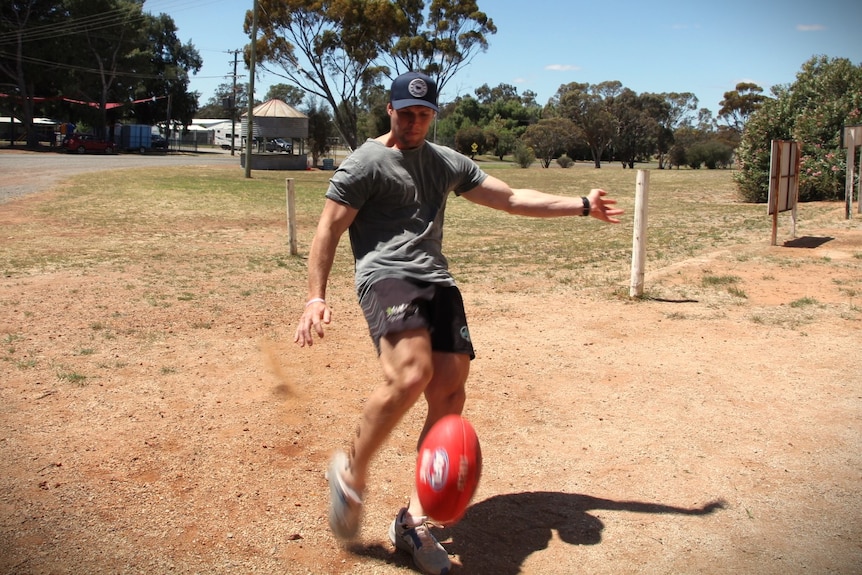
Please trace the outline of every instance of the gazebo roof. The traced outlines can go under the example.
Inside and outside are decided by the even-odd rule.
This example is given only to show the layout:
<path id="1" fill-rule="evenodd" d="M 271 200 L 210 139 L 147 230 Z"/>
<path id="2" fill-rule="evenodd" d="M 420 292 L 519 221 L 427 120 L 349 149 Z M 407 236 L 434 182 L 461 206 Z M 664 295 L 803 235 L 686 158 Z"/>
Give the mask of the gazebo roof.
<path id="1" fill-rule="evenodd" d="M 283 100 L 273 99 L 256 106 L 253 110 L 253 114 L 255 118 L 261 117 L 262 118 L 306 118 L 308 117 L 287 104 Z M 248 116 L 246 112 L 243 116 Z"/>

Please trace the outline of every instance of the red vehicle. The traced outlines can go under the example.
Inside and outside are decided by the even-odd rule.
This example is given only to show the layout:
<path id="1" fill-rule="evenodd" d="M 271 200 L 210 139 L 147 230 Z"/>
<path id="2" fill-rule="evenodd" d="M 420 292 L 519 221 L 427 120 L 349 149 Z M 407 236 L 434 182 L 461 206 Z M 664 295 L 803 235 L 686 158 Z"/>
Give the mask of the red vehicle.
<path id="1" fill-rule="evenodd" d="M 80 153 L 91 152 L 102 152 L 108 154 L 114 153 L 114 143 L 100 139 L 93 135 L 89 134 L 75 134 L 66 141 L 64 145 L 67 151 Z"/>

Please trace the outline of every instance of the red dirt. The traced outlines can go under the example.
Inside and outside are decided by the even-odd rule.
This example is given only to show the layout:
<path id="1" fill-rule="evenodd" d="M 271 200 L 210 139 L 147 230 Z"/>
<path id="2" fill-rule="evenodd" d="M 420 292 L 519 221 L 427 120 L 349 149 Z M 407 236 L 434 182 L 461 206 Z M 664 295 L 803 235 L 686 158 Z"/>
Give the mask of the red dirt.
<path id="1" fill-rule="evenodd" d="M 663 297 L 638 301 L 556 285 L 532 285 L 528 295 L 504 285 L 462 285 L 478 357 L 473 363 L 466 413 L 483 442 L 484 470 L 477 496 L 461 523 L 440 533 L 463 574 L 674 573 L 860 573 L 862 564 L 862 321 L 862 231 L 819 229 L 805 235 L 833 239 L 812 247 L 739 246 L 648 273 L 647 286 Z M 374 463 L 361 539 L 347 549 L 340 546 L 326 528 L 327 487 L 322 473 L 332 450 L 344 447 L 379 371 L 349 278 L 335 278 L 330 295 L 336 318 L 323 341 L 304 351 L 291 342 L 300 303 L 284 293 L 302 293 L 302 277 L 286 281 L 260 270 L 199 270 L 193 258 L 168 274 L 130 264 L 0 279 L 0 414 L 0 573 L 402 573 L 412 571 L 410 558 L 393 550 L 386 537 L 388 525 L 409 492 L 422 405 L 411 410 Z M 256 228 L 188 239 L 197 251 L 282 242 L 279 229 Z M 0 206 L 5 222 L 21 217 L 36 197 Z M 735 295 L 722 286 L 704 287 L 704 276 L 736 276 Z"/>

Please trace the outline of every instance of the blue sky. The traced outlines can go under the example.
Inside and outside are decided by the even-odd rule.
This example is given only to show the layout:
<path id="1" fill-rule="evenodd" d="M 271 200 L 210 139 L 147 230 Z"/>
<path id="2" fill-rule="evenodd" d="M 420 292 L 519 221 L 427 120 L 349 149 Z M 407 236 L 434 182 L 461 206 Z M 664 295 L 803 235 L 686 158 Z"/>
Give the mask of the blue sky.
<path id="1" fill-rule="evenodd" d="M 490 37 L 488 51 L 479 54 L 448 83 L 440 97 L 443 102 L 471 93 L 483 83 L 493 87 L 502 83 L 514 85 L 520 93 L 535 91 L 539 104 L 545 104 L 563 83 L 575 82 L 597 83 L 614 79 L 636 92 L 693 92 L 700 104 L 716 114 L 724 93 L 743 81 L 755 82 L 768 93 L 771 85 L 792 83 L 804 62 L 814 55 L 849 58 L 854 64 L 862 64 L 862 3 L 858 0 L 746 0 L 720 0 L 715 2 L 668 0 L 639 1 L 631 0 L 576 2 L 569 0 L 479 0 L 479 7 L 491 17 L 499 31 Z M 253 0 L 146 0 L 145 11 L 169 14 L 177 25 L 180 40 L 193 42 L 205 62 L 202 71 L 191 80 L 191 89 L 200 92 L 203 105 L 232 71 L 232 58 L 228 51 L 242 48 L 248 40 L 241 31 L 245 12 L 253 7 Z M 270 85 L 284 81 L 276 76 L 264 76 L 255 81 L 256 98 L 262 98 Z M 247 82 L 247 74 L 240 60 L 241 81 Z"/>

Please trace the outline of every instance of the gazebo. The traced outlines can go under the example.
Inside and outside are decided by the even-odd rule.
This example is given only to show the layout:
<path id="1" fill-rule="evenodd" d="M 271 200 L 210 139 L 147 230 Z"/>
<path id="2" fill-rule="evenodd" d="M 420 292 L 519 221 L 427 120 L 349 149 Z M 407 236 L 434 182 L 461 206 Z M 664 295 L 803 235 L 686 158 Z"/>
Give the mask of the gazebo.
<path id="1" fill-rule="evenodd" d="M 305 151 L 305 145 L 308 134 L 308 117 L 281 100 L 273 99 L 259 105 L 253 109 L 253 132 L 255 137 L 259 139 L 257 149 L 253 151 L 251 162 L 252 169 L 273 170 L 305 170 L 307 166 L 307 155 Z M 289 152 L 267 152 L 267 144 L 276 138 L 280 138 L 290 143 L 291 147 Z M 248 113 L 242 116 L 241 135 L 246 138 L 248 131 Z M 245 154 L 241 154 L 241 166 L 245 166 Z"/>

